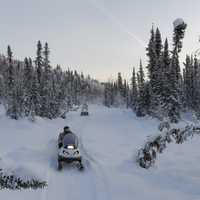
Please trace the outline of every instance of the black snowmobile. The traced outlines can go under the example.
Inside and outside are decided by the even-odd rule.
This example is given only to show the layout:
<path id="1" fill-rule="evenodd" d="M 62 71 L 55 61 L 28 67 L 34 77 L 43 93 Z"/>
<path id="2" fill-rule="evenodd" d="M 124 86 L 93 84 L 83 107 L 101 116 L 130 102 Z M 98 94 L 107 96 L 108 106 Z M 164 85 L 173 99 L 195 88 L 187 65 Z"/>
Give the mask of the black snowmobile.
<path id="1" fill-rule="evenodd" d="M 79 169 L 82 170 L 83 168 L 82 161 L 82 157 L 80 153 L 80 151 L 78 147 L 78 139 L 76 135 L 72 133 L 67 133 L 63 138 L 62 142 L 62 146 L 60 146 L 58 153 L 58 170 L 61 170 L 63 166 L 63 163 L 69 163 L 76 162 Z"/>
<path id="2" fill-rule="evenodd" d="M 88 109 L 88 105 L 86 104 L 84 104 L 82 105 L 81 116 L 88 116 L 89 114 Z"/>

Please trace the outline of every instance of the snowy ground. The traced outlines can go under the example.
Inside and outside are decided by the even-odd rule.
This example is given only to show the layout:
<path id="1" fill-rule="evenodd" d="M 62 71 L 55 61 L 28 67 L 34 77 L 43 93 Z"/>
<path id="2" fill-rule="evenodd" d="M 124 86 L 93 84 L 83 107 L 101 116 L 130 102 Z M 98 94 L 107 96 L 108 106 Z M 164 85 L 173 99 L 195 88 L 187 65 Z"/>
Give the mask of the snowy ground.
<path id="1" fill-rule="evenodd" d="M 39 177 L 48 182 L 48 187 L 44 189 L 15 191 L 5 190 L 0 191 L 0 199 L 9 200 L 13 199 L 18 200 L 28 199 L 31 200 L 53 200 L 57 199 L 62 200 L 134 200 L 166 200 L 170 199 L 183 200 L 200 200 L 200 170 L 199 166 L 200 160 L 199 148 L 200 140 L 197 136 L 184 144 L 180 145 L 170 144 L 166 151 L 160 155 L 156 163 L 156 166 L 148 170 L 140 168 L 134 161 L 136 152 L 146 140 L 148 135 L 154 135 L 157 131 L 158 121 L 148 118 L 137 118 L 131 111 L 120 109 L 109 109 L 102 106 L 90 106 L 90 117 L 80 117 L 80 112 L 71 112 L 65 121 L 61 119 L 55 120 L 46 120 L 38 118 L 36 123 L 32 123 L 26 120 L 14 121 L 16 120 L 8 120 L 1 112 L 0 117 L 0 156 L 3 162 L 8 166 L 23 174 L 23 169 Z M 82 153 L 84 157 L 85 169 L 82 173 L 75 168 L 67 166 L 60 173 L 56 169 L 56 142 L 58 134 L 62 129 L 64 125 L 69 125 L 75 133 L 79 136 Z"/>

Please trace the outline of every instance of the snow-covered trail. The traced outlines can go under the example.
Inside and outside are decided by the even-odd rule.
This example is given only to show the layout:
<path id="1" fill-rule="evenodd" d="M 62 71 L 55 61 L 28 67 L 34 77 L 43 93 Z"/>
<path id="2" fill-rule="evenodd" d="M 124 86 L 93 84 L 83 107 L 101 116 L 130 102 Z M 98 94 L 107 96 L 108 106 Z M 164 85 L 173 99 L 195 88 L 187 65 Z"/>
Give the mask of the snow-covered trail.
<path id="1" fill-rule="evenodd" d="M 38 119 L 36 123 L 31 123 L 25 120 L 21 120 L 17 122 L 13 120 L 9 120 L 1 115 L 0 120 L 1 131 L 0 135 L 3 140 L 0 140 L 0 157 L 9 164 L 15 167 L 22 166 L 37 174 L 44 180 L 48 181 L 48 187 L 36 191 L 32 190 L 12 191 L 4 190 L 0 191 L 0 199 L 9 199 L 21 200 L 25 199 L 34 200 L 53 200 L 57 199 L 62 200 L 127 200 L 137 199 L 144 200 L 150 199 L 159 200 L 177 199 L 186 200 L 197 200 L 200 196 L 199 188 L 200 184 L 199 155 L 199 148 L 200 138 L 188 142 L 180 146 L 172 144 L 161 157 L 160 155 L 155 167 L 148 170 L 140 169 L 134 160 L 135 155 L 148 136 L 157 133 L 158 121 L 148 118 L 137 118 L 132 111 L 124 109 L 109 109 L 102 106 L 91 105 L 89 108 L 90 114 L 88 117 L 81 117 L 79 112 L 72 112 L 68 114 L 67 119 L 48 120 Z M 84 158 L 85 170 L 81 172 L 71 166 L 66 166 L 60 173 L 56 169 L 56 160 L 57 156 L 56 141 L 59 133 L 65 125 L 69 125 L 71 128 L 79 137 L 81 150 Z"/>
<path id="2" fill-rule="evenodd" d="M 132 193 L 126 193 L 130 183 L 120 182 L 123 176 L 120 172 L 127 163 L 134 166 L 134 153 L 143 142 L 147 134 L 153 134 L 157 126 L 157 123 L 150 120 L 147 120 L 149 124 L 149 128 L 148 132 L 144 133 L 144 126 L 141 120 L 132 120 L 137 119 L 134 114 L 127 110 L 111 109 L 93 106 L 90 109 L 90 117 L 80 117 L 78 113 L 74 113 L 67 117 L 66 122 L 79 137 L 80 141 L 80 145 L 84 159 L 85 167 L 85 172 L 79 172 L 76 168 L 74 169 L 65 168 L 62 172 L 51 171 L 51 174 L 47 191 L 46 199 L 54 199 L 58 197 L 65 200 L 66 196 L 70 199 L 91 199 L 102 200 L 100 199 L 108 200 L 121 199 L 127 196 L 125 199 L 129 199 Z M 113 175 L 118 180 L 113 182 Z M 135 134 L 139 134 L 136 140 L 135 138 Z"/>

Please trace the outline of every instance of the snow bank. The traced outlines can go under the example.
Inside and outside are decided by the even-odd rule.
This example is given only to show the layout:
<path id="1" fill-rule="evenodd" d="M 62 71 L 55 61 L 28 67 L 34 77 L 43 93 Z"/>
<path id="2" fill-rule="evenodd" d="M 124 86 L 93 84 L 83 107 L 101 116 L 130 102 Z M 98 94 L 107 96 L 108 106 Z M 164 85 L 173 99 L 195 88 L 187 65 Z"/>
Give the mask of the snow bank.
<path id="1" fill-rule="evenodd" d="M 3 170 L 4 174 L 9 175 L 7 176 L 13 175 L 25 181 L 29 181 L 33 179 L 38 179 L 38 180 L 42 178 L 38 175 L 38 174 L 34 172 L 29 168 L 22 165 L 17 166 L 13 165 L 10 163 L 6 163 L 1 160 L 0 161 L 0 167 L 2 172 Z"/>
<path id="2" fill-rule="evenodd" d="M 0 189 L 11 189 L 15 190 L 16 189 L 26 189 L 30 188 L 34 189 L 41 188 L 45 187 L 47 184 L 46 182 L 41 180 L 33 171 L 22 166 L 15 168 L 14 166 L 10 166 L 8 163 L 4 163 L 1 159 L 0 161 L 0 167 L 1 165 L 0 174 Z"/>
<path id="3" fill-rule="evenodd" d="M 193 136 L 195 134 L 200 134 L 200 126 L 196 126 L 192 124 L 187 126 L 183 127 L 183 123 L 177 124 L 172 126 L 177 127 L 175 128 L 170 128 L 170 124 L 166 122 L 159 124 L 159 130 L 162 132 L 158 134 L 148 138 L 148 140 L 145 144 L 143 148 L 141 148 L 138 152 L 137 160 L 140 166 L 147 169 L 152 166 L 155 162 L 155 160 L 157 157 L 157 153 L 162 153 L 165 148 L 166 148 L 168 143 L 170 143 L 174 140 L 177 144 L 181 144 L 186 141 L 187 141 L 188 138 Z"/>
<path id="4" fill-rule="evenodd" d="M 171 143 L 153 167 L 148 170 L 143 170 L 134 160 L 134 155 L 146 139 L 148 135 L 154 135 L 158 130 L 159 121 L 150 117 L 138 118 L 131 110 L 112 108 L 107 108 L 103 106 L 90 105 L 90 113 L 89 117 L 80 117 L 80 111 L 67 113 L 65 120 L 61 119 L 48 120 L 37 118 L 35 124 L 23 119 L 18 121 L 8 119 L 0 115 L 0 156 L 6 166 L 22 177 L 38 177 L 43 180 L 47 180 L 48 186 L 43 189 L 33 190 L 22 190 L 18 191 L 0 190 L 0 199 L 4 200 L 9 200 L 13 199 L 18 200 L 26 199 L 31 200 L 53 200 L 57 199 L 62 200 L 86 200 L 130 200 L 134 199 L 139 200 L 150 200 L 148 199 L 161 200 L 178 199 L 185 200 L 198 200 L 200 195 L 199 184 L 200 177 L 199 174 L 199 149 L 200 137 L 180 145 Z M 59 133 L 67 124 L 79 137 L 85 165 L 85 169 L 82 173 L 67 165 L 60 173 L 56 169 L 57 154 L 56 147 L 56 142 Z M 192 121 L 189 116 L 188 122 Z"/>

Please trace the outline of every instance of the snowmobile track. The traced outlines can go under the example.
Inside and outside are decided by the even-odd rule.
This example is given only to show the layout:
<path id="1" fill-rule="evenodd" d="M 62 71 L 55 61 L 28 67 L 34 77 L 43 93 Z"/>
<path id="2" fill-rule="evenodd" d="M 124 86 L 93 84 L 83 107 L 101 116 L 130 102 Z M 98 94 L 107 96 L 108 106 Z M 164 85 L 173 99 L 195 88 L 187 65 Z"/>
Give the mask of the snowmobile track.
<path id="1" fill-rule="evenodd" d="M 106 200 L 111 200 L 112 198 L 111 199 L 110 185 L 105 171 L 99 162 L 93 158 L 89 152 L 88 152 L 84 146 L 82 141 L 82 137 L 79 138 L 80 146 L 80 147 L 85 158 L 87 158 L 86 161 L 88 163 L 88 167 L 90 168 L 93 173 L 93 180 L 98 180 L 98 183 L 96 183 L 93 181 L 96 186 L 96 198 L 94 199 L 99 200 L 103 199 Z M 104 196 L 102 199 L 102 194 L 104 194 Z M 99 194 L 101 195 L 98 195 Z"/>
<path id="2" fill-rule="evenodd" d="M 105 169 L 101 165 L 91 154 L 84 146 L 83 143 L 82 135 L 78 134 L 79 140 L 79 146 L 82 153 L 83 159 L 84 170 L 80 171 L 77 169 L 73 169 L 69 166 L 65 166 L 62 171 L 58 172 L 56 168 L 55 169 L 57 159 L 52 155 L 50 166 L 47 167 L 51 168 L 47 171 L 47 181 L 50 187 L 44 190 L 42 195 L 41 200 L 48 200 L 58 198 L 60 200 L 73 199 L 71 200 L 81 199 L 81 191 L 80 194 L 75 193 L 71 190 L 63 188 L 64 187 L 75 188 L 79 186 L 89 191 L 87 199 L 100 200 L 104 199 L 105 200 L 112 200 L 110 189 L 110 184 Z M 80 118 L 80 123 L 82 128 L 85 129 L 87 124 L 86 122 L 89 118 Z M 58 195 L 57 197 L 51 195 L 52 191 L 56 191 Z M 79 130 L 75 130 L 76 134 L 77 133 L 81 132 Z M 60 181 L 63 185 L 60 186 L 59 183 Z"/>

